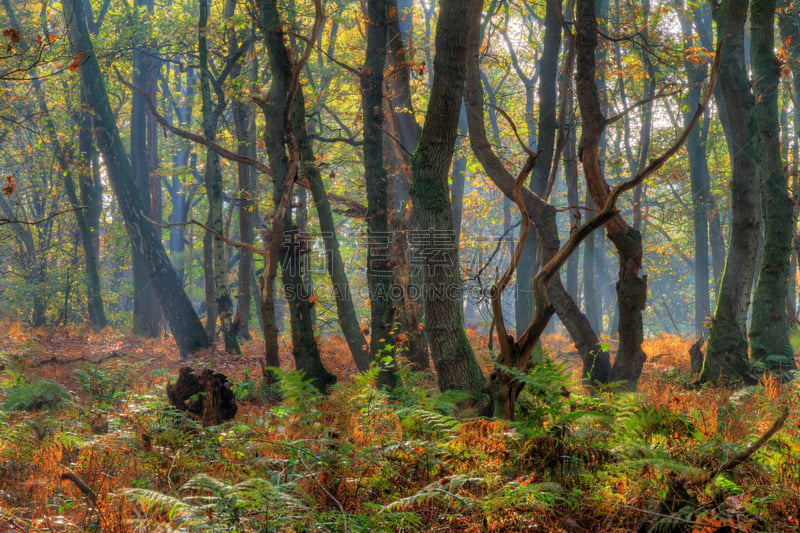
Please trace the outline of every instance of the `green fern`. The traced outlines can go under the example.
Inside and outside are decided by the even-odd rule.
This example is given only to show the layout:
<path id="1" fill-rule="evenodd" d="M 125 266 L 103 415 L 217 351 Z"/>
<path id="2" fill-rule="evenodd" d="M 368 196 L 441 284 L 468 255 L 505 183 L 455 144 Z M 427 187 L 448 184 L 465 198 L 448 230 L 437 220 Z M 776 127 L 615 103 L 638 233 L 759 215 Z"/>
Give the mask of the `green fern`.
<path id="1" fill-rule="evenodd" d="M 251 478 L 235 484 L 231 484 L 204 474 L 199 474 L 188 481 L 179 490 L 184 496 L 173 496 L 149 489 L 133 488 L 124 491 L 125 495 L 144 510 L 164 514 L 166 518 L 181 530 L 220 532 L 236 531 L 250 515 L 258 515 L 259 522 L 263 523 L 265 512 L 269 514 L 275 522 L 291 521 L 293 513 L 302 513 L 308 510 L 304 502 L 295 494 L 297 487 L 293 483 L 273 484 L 262 478 Z M 158 523 L 153 519 L 145 521 L 144 527 L 152 526 Z"/>
<path id="2" fill-rule="evenodd" d="M 461 425 L 460 421 L 453 417 L 442 413 L 426 409 L 410 407 L 398 410 L 397 413 L 401 420 L 404 430 L 413 436 L 424 436 L 431 439 L 436 438 L 450 439 L 456 436 Z"/>

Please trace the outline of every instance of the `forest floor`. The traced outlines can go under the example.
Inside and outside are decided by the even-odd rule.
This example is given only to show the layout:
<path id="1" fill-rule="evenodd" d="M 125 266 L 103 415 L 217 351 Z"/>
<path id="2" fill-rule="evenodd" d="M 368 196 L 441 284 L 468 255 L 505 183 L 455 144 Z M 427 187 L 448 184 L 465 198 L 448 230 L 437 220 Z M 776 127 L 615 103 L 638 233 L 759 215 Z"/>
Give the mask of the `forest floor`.
<path id="1" fill-rule="evenodd" d="M 692 341 L 664 334 L 644 344 L 648 357 L 637 394 L 603 391 L 587 394 L 579 383 L 580 359 L 565 337 L 551 334 L 543 341 L 549 356 L 528 375 L 518 422 L 479 419 L 459 395 L 437 393 L 431 375 L 401 370 L 402 383 L 392 395 L 374 389 L 375 372 L 358 376 L 342 338 L 321 338 L 322 361 L 340 380 L 328 395 L 320 395 L 292 371 L 282 372 L 280 397 L 262 384 L 259 360 L 262 342 L 246 342 L 240 357 L 211 350 L 181 361 L 171 340 L 135 338 L 113 330 L 30 331 L 5 321 L 0 328 L 0 531 L 173 531 L 370 531 L 486 532 L 515 531 L 799 531 L 800 504 L 800 379 L 783 384 L 770 377 L 749 388 L 692 387 L 688 351 Z M 209 428 L 166 404 L 165 388 L 183 366 L 213 369 L 229 377 L 240 405 L 235 419 Z M 485 372 L 492 365 L 485 337 L 469 332 Z M 281 368 L 293 369 L 291 354 L 284 344 Z"/>

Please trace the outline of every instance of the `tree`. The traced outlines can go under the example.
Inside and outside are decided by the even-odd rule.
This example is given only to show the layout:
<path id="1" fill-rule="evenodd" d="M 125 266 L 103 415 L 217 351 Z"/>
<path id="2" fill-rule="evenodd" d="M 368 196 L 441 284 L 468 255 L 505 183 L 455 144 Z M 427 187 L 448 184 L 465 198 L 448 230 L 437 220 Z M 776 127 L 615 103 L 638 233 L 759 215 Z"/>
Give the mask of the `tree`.
<path id="1" fill-rule="evenodd" d="M 753 73 L 754 113 L 760 149 L 760 159 L 757 169 L 761 188 L 764 228 L 764 250 L 753 298 L 753 313 L 749 337 L 752 360 L 765 364 L 768 369 L 778 372 L 784 372 L 796 369 L 792 347 L 789 343 L 789 324 L 786 307 L 793 224 L 792 200 L 789 196 L 788 175 L 784 166 L 780 144 L 780 128 L 778 112 L 779 79 L 781 68 L 775 55 L 775 24 L 776 0 L 753 0 L 751 16 L 751 60 Z"/>
<path id="2" fill-rule="evenodd" d="M 525 187 L 515 192 L 515 180 L 502 161 L 493 151 L 486 135 L 484 123 L 484 102 L 479 69 L 480 39 L 473 37 L 470 41 L 470 47 L 467 66 L 467 91 L 466 96 L 471 146 L 475 155 L 492 181 L 507 197 L 524 206 L 520 208 L 535 226 L 542 264 L 548 263 L 555 257 L 561 247 L 556 219 L 556 209 L 531 190 Z M 606 383 L 610 376 L 610 361 L 586 317 L 563 286 L 557 269 L 547 285 L 547 298 L 552 307 L 549 312 L 556 312 L 568 330 L 582 358 L 584 376 L 592 383 Z M 532 334 L 528 329 L 534 318 L 522 324 L 517 323 L 518 337 L 516 344 L 520 346 L 519 358 L 528 357 L 525 347 Z M 521 248 L 519 259 L 520 265 L 531 240 L 526 241 L 520 238 Z M 537 168 L 540 154 L 531 168 L 520 172 L 526 175 Z M 495 324 L 498 324 L 498 310 L 494 308 Z M 526 274 L 517 272 L 518 277 Z M 533 157 L 533 153 L 529 151 L 529 157 Z M 498 335 L 501 329 L 498 325 Z"/>
<path id="3" fill-rule="evenodd" d="M 209 312 L 206 332 L 214 337 L 216 326 L 216 316 L 220 321 L 226 353 L 241 353 L 236 331 L 233 326 L 233 304 L 227 282 L 227 272 L 225 244 L 220 237 L 206 233 L 207 237 L 204 241 L 204 252 L 207 293 L 207 308 L 216 307 L 216 315 Z M 209 4 L 207 0 L 201 0 L 198 24 L 198 48 L 203 125 L 204 136 L 211 142 L 215 141 L 219 118 L 226 106 L 225 96 L 219 88 L 246 46 L 232 47 L 223 72 L 214 82 L 217 101 L 215 106 L 211 98 L 211 77 L 207 36 L 209 20 Z M 206 161 L 204 178 L 208 203 L 208 214 L 207 225 L 218 234 L 223 234 L 223 219 L 222 202 L 223 180 L 220 157 L 214 150 L 209 148 L 206 152 Z M 229 19 L 235 7 L 235 2 L 229 0 L 226 4 L 226 13 Z M 213 279 L 213 283 L 209 283 L 209 274 Z"/>
<path id="4" fill-rule="evenodd" d="M 484 378 L 465 333 L 461 303 L 461 280 L 447 179 L 453 153 L 464 86 L 470 9 L 475 1 L 441 0 L 436 29 L 436 53 L 433 66 L 433 80 L 427 113 L 418 144 L 412 156 L 412 180 L 410 191 L 418 227 L 417 242 L 411 242 L 424 262 L 425 330 L 430 345 L 437 347 L 431 354 L 441 390 L 455 389 L 479 392 Z"/>
<path id="5" fill-rule="evenodd" d="M 95 117 L 95 135 L 98 146 L 103 155 L 109 179 L 116 195 L 132 245 L 141 255 L 148 275 L 181 354 L 186 354 L 207 346 L 203 328 L 171 265 L 153 225 L 144 214 L 144 205 L 133 177 L 133 172 L 118 131 L 115 118 L 109 103 L 104 81 L 88 30 L 82 2 L 73 0 L 64 1 L 65 19 L 69 29 L 72 54 L 80 63 L 79 71 L 82 87 L 86 91 L 87 103 Z"/>
<path id="6" fill-rule="evenodd" d="M 296 122 L 303 123 L 304 106 L 299 77 L 300 71 L 312 49 L 308 44 L 298 65 L 293 65 L 284 39 L 285 35 L 275 0 L 259 0 L 260 27 L 268 50 L 272 81 L 268 98 L 261 103 L 267 123 L 264 137 L 274 181 L 275 194 L 274 198 L 275 208 L 268 238 L 270 254 L 261 279 L 262 301 L 262 314 L 265 306 L 273 306 L 274 283 L 278 259 L 282 265 L 282 279 L 290 310 L 293 352 L 297 367 L 322 390 L 337 379 L 325 369 L 321 361 L 312 325 L 309 299 L 303 297 L 303 283 L 300 258 L 302 242 L 296 232 L 292 233 L 291 192 L 301 164 L 301 147 L 293 126 Z M 277 326 L 274 321 L 274 307 L 271 316 L 266 308 L 265 323 L 272 329 L 264 335 L 267 342 L 267 364 L 273 364 L 270 358 L 277 359 Z M 321 7 L 318 1 L 314 32 L 314 38 L 321 22 Z M 274 339 L 266 337 L 274 333 Z"/>
<path id="7" fill-rule="evenodd" d="M 384 0 L 366 0 L 367 46 L 364 65 L 360 75 L 360 82 L 364 128 L 363 155 L 367 196 L 367 277 L 370 294 L 371 310 L 371 334 L 370 347 L 372 356 L 384 370 L 382 381 L 389 383 L 393 379 L 387 374 L 393 370 L 392 350 L 386 348 L 394 344 L 391 338 L 395 312 L 391 290 L 393 270 L 389 253 L 390 242 L 389 225 L 389 181 L 385 166 L 383 149 L 384 99 L 383 84 L 387 47 L 387 6 Z M 383 357 L 388 357 L 392 362 L 384 362 Z"/>
<path id="8" fill-rule="evenodd" d="M 145 94 L 132 90 L 130 136 L 131 163 L 135 179 L 145 207 L 147 216 L 155 220 L 160 220 L 159 214 L 153 212 L 151 198 L 159 196 L 152 194 L 151 180 L 159 180 L 156 176 L 158 157 L 157 137 L 148 135 L 148 131 L 153 131 L 152 120 L 146 112 L 145 98 L 154 96 L 158 65 L 152 50 L 148 49 L 145 38 L 145 43 L 139 43 L 135 48 L 133 54 L 133 85 L 145 89 Z M 140 336 L 158 337 L 162 330 L 161 312 L 158 306 L 154 289 L 148 278 L 142 259 L 134 248 L 132 255 L 133 286 L 134 294 L 133 317 L 133 331 Z M 140 10 L 153 10 L 153 0 L 136 0 L 134 7 L 134 18 L 135 24 L 143 25 L 140 15 Z"/>
<path id="9" fill-rule="evenodd" d="M 646 357 L 641 348 L 643 337 L 642 313 L 646 299 L 647 276 L 640 274 L 642 259 L 641 233 L 626 222 L 618 213 L 613 219 L 606 224 L 606 229 L 619 254 L 619 278 L 617 284 L 617 308 L 619 315 L 619 347 L 612 371 L 612 380 L 624 382 L 627 389 L 635 390 Z M 595 82 L 595 54 L 597 46 L 598 25 L 594 0 L 578 0 L 576 4 L 576 93 L 583 125 L 581 137 L 578 149 L 588 189 L 598 209 L 606 203 L 610 188 L 604 177 L 600 162 L 600 141 L 607 121 L 600 106 L 599 92 Z"/>
<path id="10" fill-rule="evenodd" d="M 753 112 L 754 100 L 744 61 L 744 32 L 748 9 L 747 0 L 727 0 L 712 6 L 712 15 L 717 24 L 717 40 L 721 43 L 719 80 L 720 94 L 717 99 L 720 110 L 728 120 L 723 120 L 731 161 L 731 194 L 732 216 L 729 248 L 716 306 L 709 333 L 701 379 L 705 381 L 734 380 L 750 380 L 746 322 L 755 271 L 761 220 L 758 167 L 759 161 L 759 144 L 753 141 L 757 138 L 757 128 Z"/>

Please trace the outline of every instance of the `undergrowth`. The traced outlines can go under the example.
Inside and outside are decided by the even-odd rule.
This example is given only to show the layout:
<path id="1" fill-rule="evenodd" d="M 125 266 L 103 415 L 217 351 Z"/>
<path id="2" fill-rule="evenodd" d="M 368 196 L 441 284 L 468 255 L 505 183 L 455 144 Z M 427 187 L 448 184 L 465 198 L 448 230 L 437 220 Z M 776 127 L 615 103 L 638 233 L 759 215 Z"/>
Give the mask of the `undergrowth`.
<path id="1" fill-rule="evenodd" d="M 476 417 L 463 394 L 432 391 L 429 376 L 400 369 L 399 386 L 389 392 L 376 388 L 377 369 L 342 380 L 327 394 L 320 394 L 300 372 L 278 371 L 280 398 L 244 373 L 233 379 L 241 410 L 236 420 L 205 428 L 195 418 L 166 405 L 164 389 L 167 370 L 137 359 L 80 366 L 61 374 L 63 383 L 14 364 L 14 357 L 5 354 L 0 391 L 0 525 L 9 530 L 133 532 L 168 531 L 392 532 L 397 531 L 465 532 L 560 531 L 715 531 L 723 526 L 732 531 L 795 531 L 800 510 L 800 383 L 764 379 L 759 385 L 736 391 L 710 387 L 688 390 L 683 371 L 660 371 L 656 365 L 644 375 L 639 395 L 610 390 L 585 394 L 566 364 L 548 356 L 519 379 L 525 382 L 515 423 Z M 791 414 L 779 431 L 747 459 L 728 470 L 725 465 L 746 450 L 776 420 L 785 406 Z M 62 393 L 51 393 L 43 394 L 52 382 Z"/>

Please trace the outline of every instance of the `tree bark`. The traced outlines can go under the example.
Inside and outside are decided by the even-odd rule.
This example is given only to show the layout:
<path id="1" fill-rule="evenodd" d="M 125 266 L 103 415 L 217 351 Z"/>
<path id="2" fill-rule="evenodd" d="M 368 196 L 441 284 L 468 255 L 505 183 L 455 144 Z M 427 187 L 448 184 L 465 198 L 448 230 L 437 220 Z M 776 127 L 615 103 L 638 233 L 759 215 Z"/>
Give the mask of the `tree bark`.
<path id="1" fill-rule="evenodd" d="M 276 0 L 259 0 L 260 22 L 268 52 L 271 72 L 273 77 L 269 97 L 262 105 L 267 123 L 265 142 L 275 182 L 275 211 L 270 229 L 269 242 L 270 253 L 260 282 L 262 293 L 262 313 L 265 325 L 265 340 L 267 344 L 267 364 L 272 365 L 277 357 L 277 327 L 274 309 L 274 283 L 278 258 L 283 261 L 282 276 L 286 298 L 289 303 L 295 365 L 322 391 L 336 381 L 336 377 L 328 372 L 322 364 L 311 319 L 310 300 L 302 298 L 303 279 L 299 259 L 299 242 L 297 248 L 292 248 L 291 240 L 284 242 L 292 234 L 283 230 L 291 228 L 291 208 L 290 203 L 292 186 L 302 159 L 302 147 L 292 124 L 304 123 L 302 94 L 299 81 L 295 79 L 290 55 L 284 40 L 285 33 L 278 12 Z M 292 154 L 291 160 L 287 154 L 287 148 Z"/>
<path id="2" fill-rule="evenodd" d="M 470 140 L 473 151 L 489 177 L 508 198 L 513 198 L 515 179 L 506 168 L 501 160 L 493 151 L 486 135 L 483 114 L 484 105 L 479 68 L 479 39 L 472 39 L 467 66 L 467 114 L 469 125 Z M 604 352 L 600 345 L 599 340 L 583 314 L 562 285 L 559 274 L 555 272 L 547 288 L 547 297 L 554 310 L 570 333 L 582 358 L 584 374 L 590 382 L 608 382 L 610 371 L 610 364 L 608 354 Z M 558 231 L 555 208 L 527 189 L 522 188 L 520 194 L 526 211 L 530 216 L 536 228 L 543 262 L 548 262 L 557 254 L 561 246 Z M 525 331 L 530 327 L 531 321 L 525 324 L 517 324 L 517 330 Z"/>
<path id="3" fill-rule="evenodd" d="M 387 147 L 384 154 L 392 181 L 391 186 L 392 205 L 389 222 L 393 238 L 390 250 L 393 269 L 393 292 L 396 299 L 395 304 L 398 310 L 398 326 L 407 339 L 403 347 L 405 351 L 404 355 L 413 366 L 420 370 L 429 369 L 430 358 L 422 325 L 424 310 L 424 300 L 420 298 L 421 274 L 418 269 L 411 269 L 409 264 L 410 254 L 407 236 L 416 224 L 413 211 L 410 207 L 411 160 L 410 155 L 418 144 L 420 128 L 415 118 L 410 86 L 411 65 L 406 56 L 405 44 L 410 34 L 403 36 L 398 11 L 403 8 L 399 6 L 392 15 L 393 0 L 387 0 L 389 12 L 389 34 L 387 56 L 387 70 L 392 73 L 385 80 L 388 97 L 385 102 L 387 119 L 386 128 L 392 135 L 383 137 Z M 405 14 L 405 26 L 410 30 L 411 12 Z"/>
<path id="4" fill-rule="evenodd" d="M 753 299 L 753 311 L 749 338 L 752 360 L 764 363 L 769 370 L 780 373 L 796 369 L 793 352 L 789 340 L 789 323 L 786 311 L 787 288 L 791 251 L 793 218 L 787 173 L 784 168 L 780 144 L 780 128 L 778 112 L 779 80 L 781 67 L 775 55 L 775 26 L 776 0 L 752 0 L 751 25 L 751 60 L 754 82 L 754 113 L 760 145 L 760 161 L 757 167 L 760 177 L 764 225 L 764 250 Z"/>
<path id="5" fill-rule="evenodd" d="M 483 382 L 483 377 L 463 327 L 460 268 L 455 240 L 447 178 L 454 150 L 459 114 L 464 87 L 470 7 L 473 1 L 441 0 L 436 32 L 436 54 L 433 67 L 433 82 L 426 117 L 417 147 L 412 156 L 412 181 L 410 192 L 419 230 L 416 245 L 424 264 L 425 330 L 431 345 L 436 347 L 432 354 L 440 390 L 457 389 L 479 393 Z"/>
<path id="6" fill-rule="evenodd" d="M 710 260 L 709 224 L 711 196 L 708 162 L 705 156 L 705 146 L 700 127 L 692 131 L 687 141 L 686 149 L 689 159 L 694 229 L 694 283 L 695 287 L 694 318 L 695 336 L 705 335 L 706 329 L 705 323 L 711 313 L 709 274 Z M 697 6 L 695 13 L 687 12 L 680 17 L 684 41 L 684 65 L 689 85 L 685 101 L 687 110 L 684 114 L 684 125 L 691 117 L 691 110 L 699 103 L 702 90 L 701 85 L 708 72 L 707 62 L 691 56 L 691 47 L 700 44 L 694 38 L 693 24 L 692 19 L 698 20 L 703 17 L 704 6 Z M 706 116 L 705 121 L 710 121 Z"/>
<path id="7" fill-rule="evenodd" d="M 130 134 L 130 150 L 133 175 L 140 193 L 147 216 L 159 221 L 150 210 L 151 196 L 150 192 L 151 158 L 150 151 L 155 148 L 149 145 L 147 137 L 148 117 L 145 100 L 147 96 L 132 90 Z M 133 332 L 137 335 L 148 337 L 158 337 L 162 331 L 161 314 L 157 301 L 155 292 L 151 284 L 141 256 L 133 246 L 132 251 L 132 270 L 134 297 L 133 310 Z M 150 85 L 152 62 L 150 58 L 151 52 L 143 46 L 135 46 L 133 54 L 133 86 L 145 89 Z M 151 7 L 152 3 L 145 0 L 136 0 L 136 7 Z M 144 24 L 138 18 L 136 24 Z"/>
<path id="8" fill-rule="evenodd" d="M 392 328 L 395 311 L 391 290 L 392 278 L 392 266 L 389 253 L 390 239 L 388 220 L 389 216 L 389 181 L 384 162 L 383 143 L 384 112 L 383 107 L 383 82 L 387 45 L 387 7 L 384 0 L 366 0 L 366 31 L 367 47 L 360 82 L 364 128 L 363 155 L 367 200 L 367 280 L 370 294 L 371 326 L 370 350 L 372 359 L 377 361 L 382 370 L 380 381 L 389 384 L 393 381 L 392 375 L 395 369 Z"/>
<path id="9" fill-rule="evenodd" d="M 635 390 L 646 357 L 641 348 L 643 337 L 642 311 L 645 307 L 647 275 L 640 275 L 642 256 L 641 233 L 626 223 L 619 214 L 605 224 L 609 237 L 617 249 L 620 261 L 619 274 L 617 285 L 617 307 L 619 315 L 619 347 L 612 371 L 612 380 L 624 382 L 627 389 Z M 598 89 L 595 83 L 596 57 L 598 27 L 594 0 L 578 0 L 576 6 L 576 93 L 583 123 L 582 135 L 579 145 L 579 157 L 583 166 L 588 189 L 597 207 L 603 206 L 609 193 L 609 187 L 604 177 L 600 164 L 600 143 L 606 120 L 601 109 Z"/>
<path id="10" fill-rule="evenodd" d="M 700 381 L 750 381 L 746 322 L 754 276 L 760 229 L 759 186 L 757 170 L 758 154 L 757 132 L 753 112 L 754 101 L 744 62 L 744 27 L 747 16 L 747 0 L 725 0 L 714 8 L 713 15 L 717 22 L 717 33 L 722 42 L 720 62 L 718 106 L 727 118 L 723 123 L 730 150 L 731 168 L 732 217 L 729 249 L 711 327 Z"/>
<path id="11" fill-rule="evenodd" d="M 213 300 L 207 300 L 207 310 L 215 306 L 219 320 L 226 353 L 241 353 L 236 330 L 233 326 L 233 304 L 227 282 L 227 263 L 225 259 L 225 243 L 221 238 L 213 235 L 204 240 L 204 247 L 211 241 L 211 269 L 206 268 L 206 276 L 211 273 L 213 277 Z M 211 75 L 209 67 L 207 37 L 209 17 L 209 0 L 200 0 L 200 10 L 198 22 L 198 47 L 203 127 L 204 137 L 215 142 L 219 119 L 226 102 L 220 98 L 215 107 L 211 99 Z M 223 178 L 219 155 L 213 150 L 207 148 L 205 171 L 204 177 L 208 202 L 208 212 L 207 225 L 218 234 L 224 234 L 222 204 Z M 225 14 L 228 18 L 232 17 L 235 4 L 233 0 L 226 2 Z M 216 323 L 210 321 L 211 313 L 209 312 L 209 325 L 205 327 L 207 332 L 215 333 Z M 208 253 L 204 251 L 204 259 L 208 260 Z M 210 287 L 207 279 L 206 286 Z"/>
<path id="12" fill-rule="evenodd" d="M 132 169 L 120 137 L 91 40 L 88 36 L 82 2 L 73 0 L 67 0 L 64 4 L 65 15 L 69 30 L 73 56 L 81 58 L 80 74 L 82 86 L 87 93 L 87 102 L 95 116 L 95 133 L 98 146 L 103 155 L 109 179 L 116 194 L 132 245 L 139 251 L 177 345 L 182 355 L 207 347 L 206 341 L 202 326 L 176 275 L 153 226 L 145 217 L 143 203 L 135 182 Z"/>

